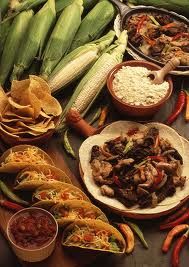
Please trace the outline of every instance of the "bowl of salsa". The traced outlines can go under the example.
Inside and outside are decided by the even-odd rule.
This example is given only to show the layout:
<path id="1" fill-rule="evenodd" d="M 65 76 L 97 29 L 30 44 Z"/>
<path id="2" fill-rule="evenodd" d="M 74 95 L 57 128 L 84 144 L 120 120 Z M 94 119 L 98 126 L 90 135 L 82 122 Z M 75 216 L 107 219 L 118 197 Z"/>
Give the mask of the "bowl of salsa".
<path id="1" fill-rule="evenodd" d="M 58 233 L 58 226 L 56 221 L 52 215 L 47 211 L 41 208 L 31 207 L 32 208 L 27 208 L 20 211 L 14 214 L 10 219 L 7 226 L 7 236 L 12 247 L 17 257 L 24 261 L 31 262 L 36 262 L 41 261 L 47 258 L 53 251 L 55 247 L 56 238 Z"/>

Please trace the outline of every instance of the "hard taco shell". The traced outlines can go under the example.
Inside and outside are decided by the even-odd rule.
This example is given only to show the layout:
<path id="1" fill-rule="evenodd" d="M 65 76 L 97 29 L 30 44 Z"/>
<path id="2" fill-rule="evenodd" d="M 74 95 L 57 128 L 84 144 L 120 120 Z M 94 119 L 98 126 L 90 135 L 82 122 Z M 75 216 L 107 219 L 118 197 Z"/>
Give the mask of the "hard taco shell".
<path id="1" fill-rule="evenodd" d="M 76 221 L 67 227 L 66 228 L 63 233 L 62 240 L 62 244 L 63 246 L 72 247 L 78 247 L 78 248 L 94 250 L 98 251 L 111 252 L 120 254 L 125 252 L 126 244 L 124 239 L 121 233 L 115 228 L 109 224 L 99 220 L 76 220 Z M 85 227 L 86 225 L 89 229 L 90 228 L 101 231 L 102 230 L 108 231 L 110 233 L 116 238 L 119 243 L 121 247 L 121 248 L 120 252 L 111 251 L 106 249 L 90 248 L 82 246 L 79 246 L 77 243 L 74 245 L 65 244 L 66 239 L 69 232 L 73 230 L 75 226 L 81 227 Z"/>
<path id="2" fill-rule="evenodd" d="M 37 149 L 37 154 L 39 154 L 43 159 L 43 164 L 47 164 L 54 165 L 53 161 L 48 154 L 39 148 L 34 146 L 28 145 L 19 145 L 11 148 L 4 152 L 2 156 L 0 158 L 0 172 L 9 173 L 16 173 L 25 168 L 33 164 L 40 164 L 37 162 L 35 163 L 30 161 L 26 162 L 9 162 L 7 163 L 5 162 L 7 157 L 13 152 L 25 151 L 29 149 L 33 149 L 33 148 Z"/>
<path id="3" fill-rule="evenodd" d="M 14 189 L 19 190 L 34 190 L 46 183 L 51 183 L 55 181 L 59 181 L 67 183 L 71 183 L 71 181 L 70 179 L 62 170 L 55 167 L 51 165 L 34 165 L 28 167 L 23 170 L 17 175 L 15 184 L 17 184 Z M 49 175 L 47 174 L 52 173 L 55 177 L 57 179 L 47 180 L 36 180 L 36 179 L 27 181 L 27 178 L 22 180 L 23 181 L 19 182 L 21 176 L 24 175 L 25 172 L 29 172 L 27 171 L 34 172 L 42 173 L 45 175 Z"/>
<path id="4" fill-rule="evenodd" d="M 96 214 L 96 218 L 94 219 L 98 219 L 104 221 L 104 222 L 108 222 L 108 220 L 106 216 L 99 208 L 92 204 L 88 202 L 81 200 L 67 200 L 53 206 L 50 211 L 53 215 L 57 215 L 56 214 L 60 209 L 65 208 L 66 210 L 70 209 L 72 210 L 80 208 L 84 209 L 87 212 L 93 211 Z M 72 223 L 76 220 L 80 218 L 76 217 L 74 219 L 73 215 L 72 217 L 63 217 L 57 220 L 59 226 L 62 227 L 68 224 Z M 91 219 L 87 217 L 83 219 Z"/>

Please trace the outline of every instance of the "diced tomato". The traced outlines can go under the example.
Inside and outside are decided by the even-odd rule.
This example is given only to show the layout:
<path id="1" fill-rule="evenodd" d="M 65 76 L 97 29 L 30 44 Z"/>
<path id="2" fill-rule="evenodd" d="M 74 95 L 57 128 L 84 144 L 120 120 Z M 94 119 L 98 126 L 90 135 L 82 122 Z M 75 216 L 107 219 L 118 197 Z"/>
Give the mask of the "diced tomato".
<path id="1" fill-rule="evenodd" d="M 47 196 L 48 195 L 46 191 L 43 191 L 39 193 L 41 199 L 45 199 Z"/>
<path id="2" fill-rule="evenodd" d="M 85 234 L 83 238 L 84 240 L 84 241 L 88 242 L 92 242 L 94 238 L 94 236 L 93 235 L 88 233 L 89 234 Z"/>
<path id="3" fill-rule="evenodd" d="M 63 192 L 61 193 L 61 197 L 64 201 L 65 200 L 69 199 L 69 193 L 67 192 Z"/>

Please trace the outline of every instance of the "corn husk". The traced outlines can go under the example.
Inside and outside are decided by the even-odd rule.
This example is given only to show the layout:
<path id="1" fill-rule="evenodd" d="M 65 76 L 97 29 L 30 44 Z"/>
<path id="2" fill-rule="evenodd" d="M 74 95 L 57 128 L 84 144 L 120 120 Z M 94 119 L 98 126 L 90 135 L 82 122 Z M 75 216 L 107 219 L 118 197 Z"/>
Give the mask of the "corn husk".
<path id="1" fill-rule="evenodd" d="M 74 2 L 63 10 L 63 11 L 57 22 L 55 27 L 51 35 L 44 53 L 43 61 L 41 69 L 41 74 L 44 79 L 47 79 L 61 59 L 68 51 L 75 35 L 78 29 L 81 22 L 81 17 L 83 10 L 83 0 L 74 0 Z"/>
<path id="2" fill-rule="evenodd" d="M 0 62 L 0 84 L 3 85 L 7 78 L 13 66 L 15 57 L 19 48 L 21 42 L 24 37 L 30 21 L 33 15 L 34 14 L 32 10 L 28 10 L 30 11 L 24 11 L 15 17 L 9 31 L 8 35 L 6 39 L 5 45 Z"/>
<path id="3" fill-rule="evenodd" d="M 10 0 L 9 7 L 9 11 L 12 12 L 17 12 L 15 13 L 20 12 L 26 10 L 28 10 L 36 7 L 43 3 L 47 2 L 47 0 L 24 0 L 20 1 L 18 0 Z"/>
<path id="4" fill-rule="evenodd" d="M 54 0 L 48 0 L 48 2 L 35 14 L 30 23 L 26 40 L 23 40 L 19 50 L 13 71 L 12 78 L 18 80 L 21 76 L 25 70 L 29 68 L 32 62 L 37 55 L 40 60 L 41 57 L 45 42 L 49 32 L 55 20 L 56 16 L 55 8 L 55 4 Z"/>

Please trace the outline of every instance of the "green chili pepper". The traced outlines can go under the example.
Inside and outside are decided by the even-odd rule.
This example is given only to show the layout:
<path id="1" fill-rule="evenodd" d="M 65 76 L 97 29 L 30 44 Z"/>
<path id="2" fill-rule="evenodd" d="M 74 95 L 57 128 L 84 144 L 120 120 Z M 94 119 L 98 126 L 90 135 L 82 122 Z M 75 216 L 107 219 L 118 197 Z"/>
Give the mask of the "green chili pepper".
<path id="1" fill-rule="evenodd" d="M 122 218 L 124 222 L 130 226 L 133 231 L 134 231 L 139 238 L 141 242 L 146 249 L 148 249 L 148 245 L 146 241 L 142 232 L 138 226 L 139 225 L 137 225 L 134 223 L 127 221 L 123 218 Z"/>
<path id="2" fill-rule="evenodd" d="M 65 149 L 67 153 L 73 157 L 75 160 L 76 158 L 76 156 L 74 150 L 72 148 L 68 138 L 68 129 L 67 129 L 64 134 L 63 142 L 64 146 Z"/>
<path id="3" fill-rule="evenodd" d="M 16 203 L 21 204 L 27 206 L 30 204 L 28 202 L 23 200 L 11 191 L 4 182 L 0 180 L 0 188 L 4 195 L 11 200 Z"/>
<path id="4" fill-rule="evenodd" d="M 129 141 L 126 145 L 124 150 L 123 153 L 125 154 L 130 151 L 133 147 L 133 141 Z"/>
<path id="5" fill-rule="evenodd" d="M 96 112 L 92 118 L 89 122 L 90 126 L 91 125 L 99 119 L 101 112 L 101 108 L 98 108 Z"/>

